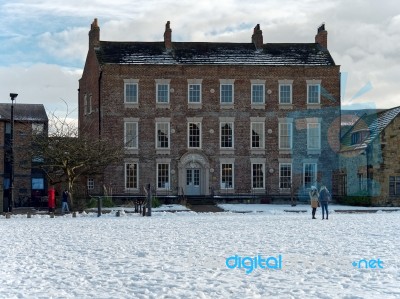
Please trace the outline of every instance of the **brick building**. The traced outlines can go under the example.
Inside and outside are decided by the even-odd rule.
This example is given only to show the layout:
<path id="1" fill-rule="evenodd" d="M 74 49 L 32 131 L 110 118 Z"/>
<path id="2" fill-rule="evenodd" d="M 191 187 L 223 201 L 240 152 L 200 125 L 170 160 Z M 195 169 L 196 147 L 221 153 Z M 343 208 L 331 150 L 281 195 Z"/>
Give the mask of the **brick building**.
<path id="1" fill-rule="evenodd" d="M 339 161 L 340 161 L 339 173 L 341 178 L 338 183 L 338 193 L 342 196 L 370 196 L 372 205 L 400 205 L 400 151 L 399 147 L 400 141 L 400 107 L 373 112 L 367 112 L 359 118 L 357 122 L 342 136 L 342 147 Z"/>
<path id="2" fill-rule="evenodd" d="M 14 203 L 9 203 L 10 195 L 10 182 L 12 165 L 11 160 L 11 104 L 0 104 L 0 205 L 0 210 L 5 212 L 8 211 L 9 205 L 13 207 L 26 206 L 37 206 L 41 197 L 47 195 L 47 181 L 43 172 L 37 167 L 39 161 L 32 158 L 31 154 L 33 134 L 46 133 L 48 126 L 48 119 L 43 104 L 14 104 L 14 131 L 13 151 L 14 161 L 13 165 L 14 169 Z"/>
<path id="3" fill-rule="evenodd" d="M 260 26 L 255 27 L 249 43 L 173 42 L 170 21 L 165 26 L 164 41 L 152 42 L 113 42 L 100 40 L 100 29 L 95 18 L 89 33 L 89 48 L 82 77 L 79 82 L 79 119 L 80 133 L 89 132 L 94 136 L 105 136 L 125 141 L 126 158 L 117 165 L 111 165 L 101 178 L 88 178 L 88 185 L 93 193 L 101 192 L 103 184 L 112 188 L 114 194 L 126 195 L 141 193 L 146 183 L 154 186 L 158 194 L 210 195 L 243 194 L 264 197 L 287 196 L 292 192 L 301 196 L 312 184 L 323 183 L 331 188 L 332 174 L 338 165 L 337 152 L 339 148 L 340 120 L 340 67 L 336 65 L 327 48 L 327 32 L 324 25 L 319 26 L 314 43 L 265 43 Z"/>

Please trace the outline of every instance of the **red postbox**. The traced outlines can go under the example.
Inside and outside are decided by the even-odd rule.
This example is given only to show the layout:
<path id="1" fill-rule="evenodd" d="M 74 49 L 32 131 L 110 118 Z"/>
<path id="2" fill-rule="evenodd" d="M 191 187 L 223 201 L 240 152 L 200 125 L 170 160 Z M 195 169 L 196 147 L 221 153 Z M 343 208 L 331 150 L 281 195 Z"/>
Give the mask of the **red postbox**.
<path id="1" fill-rule="evenodd" d="M 55 190 L 56 189 L 52 188 L 48 190 L 48 202 L 49 212 L 54 212 L 55 210 Z"/>

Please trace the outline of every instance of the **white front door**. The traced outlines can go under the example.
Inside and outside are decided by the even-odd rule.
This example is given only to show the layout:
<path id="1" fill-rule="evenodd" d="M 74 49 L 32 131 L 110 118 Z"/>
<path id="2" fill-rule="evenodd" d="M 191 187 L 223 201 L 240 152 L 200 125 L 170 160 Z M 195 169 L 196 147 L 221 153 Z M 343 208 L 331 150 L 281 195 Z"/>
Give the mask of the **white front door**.
<path id="1" fill-rule="evenodd" d="M 200 195 L 200 169 L 194 168 L 196 169 L 186 169 L 186 194 L 189 195 Z"/>

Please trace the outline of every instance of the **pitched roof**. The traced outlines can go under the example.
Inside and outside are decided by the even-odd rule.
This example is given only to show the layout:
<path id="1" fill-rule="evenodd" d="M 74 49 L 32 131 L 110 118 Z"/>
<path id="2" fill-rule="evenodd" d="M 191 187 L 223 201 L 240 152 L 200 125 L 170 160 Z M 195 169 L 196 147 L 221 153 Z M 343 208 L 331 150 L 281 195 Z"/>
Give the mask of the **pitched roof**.
<path id="1" fill-rule="evenodd" d="M 342 138 L 342 143 L 345 147 L 346 150 L 353 149 L 358 149 L 367 147 L 393 120 L 395 117 L 400 116 L 400 106 L 394 108 L 380 111 L 376 113 L 364 114 Z M 369 135 L 359 144 L 351 145 L 351 134 L 356 131 L 355 129 L 357 124 L 362 121 L 366 126 L 369 131 Z"/>
<path id="2" fill-rule="evenodd" d="M 294 65 L 335 65 L 334 61 L 331 56 L 328 50 L 323 48 L 318 43 L 272 43 L 264 44 L 262 49 L 257 50 L 253 43 L 218 43 L 196 42 L 174 42 L 172 51 L 166 51 L 164 42 L 118 42 L 100 41 L 100 46 L 95 49 L 98 60 L 100 64 L 161 64 L 172 65 L 176 64 L 193 65 Z"/>
<path id="3" fill-rule="evenodd" d="M 14 104 L 14 120 L 17 121 L 45 122 L 47 122 L 48 118 L 43 104 Z M 5 120 L 9 121 L 11 118 L 11 103 L 7 104 L 3 103 L 0 103 L 0 121 Z"/>

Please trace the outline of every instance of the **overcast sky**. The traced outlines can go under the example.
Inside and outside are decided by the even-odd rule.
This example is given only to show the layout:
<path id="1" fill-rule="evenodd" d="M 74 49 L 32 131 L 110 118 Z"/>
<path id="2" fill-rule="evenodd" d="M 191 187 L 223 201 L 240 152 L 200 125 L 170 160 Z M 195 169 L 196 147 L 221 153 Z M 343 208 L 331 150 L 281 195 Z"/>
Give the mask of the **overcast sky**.
<path id="1" fill-rule="evenodd" d="M 98 18 L 101 31 L 99 39 L 113 41 L 162 41 L 166 21 L 171 21 L 172 41 L 203 41 L 250 42 L 254 26 L 260 23 L 265 43 L 290 42 L 313 42 L 318 26 L 324 22 L 328 35 L 328 47 L 336 64 L 341 65 L 341 72 L 345 74 L 342 87 L 342 104 L 382 108 L 400 106 L 400 0 L 331 0 L 327 1 L 319 0 L 198 0 L 194 1 L 184 0 L 33 0 L 0 0 L 0 102 L 10 102 L 9 92 L 18 93 L 17 103 L 43 103 L 49 112 L 65 112 L 67 102 L 69 111 L 76 116 L 78 80 L 81 76 L 88 48 L 88 32 L 93 18 Z"/>

